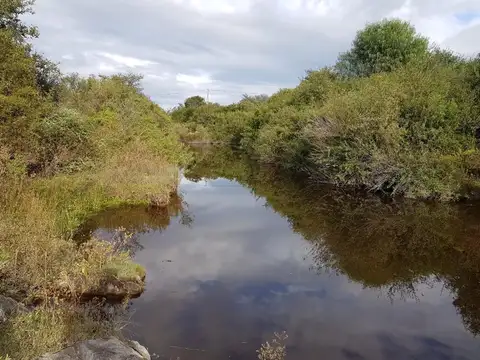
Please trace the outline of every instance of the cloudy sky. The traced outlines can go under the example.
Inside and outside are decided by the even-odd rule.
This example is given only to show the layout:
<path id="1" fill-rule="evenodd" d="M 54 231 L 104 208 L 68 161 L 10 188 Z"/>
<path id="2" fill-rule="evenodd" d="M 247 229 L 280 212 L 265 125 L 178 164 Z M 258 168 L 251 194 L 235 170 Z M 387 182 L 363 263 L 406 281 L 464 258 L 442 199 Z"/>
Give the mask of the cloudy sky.
<path id="1" fill-rule="evenodd" d="M 60 63 L 63 71 L 83 74 L 110 73 L 133 71 L 144 75 L 144 91 L 154 100 L 164 107 L 171 107 L 191 95 L 206 95 L 209 88 L 211 101 L 226 103 L 238 100 L 243 93 L 254 94 L 271 93 L 282 87 L 294 86 L 306 69 L 322 67 L 334 63 L 338 53 L 347 49 L 357 31 L 366 23 L 389 17 L 399 17 L 411 21 L 419 31 L 440 45 L 465 54 L 480 53 L 480 0 L 100 0 L 37 0 L 36 13 L 30 20 L 39 27 L 42 36 L 36 42 L 37 48 L 52 59 Z"/>

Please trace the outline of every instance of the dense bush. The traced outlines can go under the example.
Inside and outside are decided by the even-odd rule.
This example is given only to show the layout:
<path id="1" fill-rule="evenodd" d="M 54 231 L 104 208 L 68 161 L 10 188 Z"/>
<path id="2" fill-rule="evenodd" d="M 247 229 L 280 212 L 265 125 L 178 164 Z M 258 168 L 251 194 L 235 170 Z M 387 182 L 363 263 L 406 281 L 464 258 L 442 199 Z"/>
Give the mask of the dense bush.
<path id="1" fill-rule="evenodd" d="M 35 64 L 33 59 L 25 54 L 28 50 L 26 44 L 18 43 L 12 30 L 8 29 L 4 30 L 0 30 L 0 141 L 2 145 L 9 148 L 12 154 L 20 152 L 31 155 L 34 150 L 34 137 L 32 131 L 34 126 L 47 112 L 49 104 L 43 100 L 36 86 L 35 77 Z"/>
<path id="2" fill-rule="evenodd" d="M 174 120 L 193 128 L 199 124 L 208 130 L 213 139 L 236 145 L 262 161 L 292 170 L 306 171 L 313 180 L 413 197 L 449 200 L 478 193 L 479 157 L 476 138 L 480 137 L 480 58 L 469 59 L 435 47 L 429 49 L 428 40 L 418 35 L 410 24 L 397 19 L 371 24 L 357 34 L 351 50 L 341 55 L 335 67 L 310 71 L 295 89 L 282 89 L 267 99 L 258 102 L 243 100 L 235 104 L 224 106 L 200 103 L 185 116 L 185 109 L 176 109 L 172 114 Z"/>
<path id="3" fill-rule="evenodd" d="M 94 146 L 92 140 L 93 126 L 82 114 L 75 110 L 68 108 L 58 108 L 51 115 L 41 120 L 35 132 L 38 136 L 39 150 L 39 158 L 41 166 L 48 174 L 53 174 L 61 171 L 65 171 L 68 166 L 72 171 L 93 156 Z"/>
<path id="4" fill-rule="evenodd" d="M 358 32 L 352 44 L 352 49 L 347 52 L 340 55 L 339 60 L 336 65 L 336 69 L 342 76 L 369 76 L 376 73 L 393 71 L 401 66 L 406 64 L 413 60 L 426 56 L 428 51 L 428 39 L 417 34 L 415 28 L 407 22 L 395 19 L 393 20 L 384 20 L 377 23 L 369 24 L 362 30 Z"/>

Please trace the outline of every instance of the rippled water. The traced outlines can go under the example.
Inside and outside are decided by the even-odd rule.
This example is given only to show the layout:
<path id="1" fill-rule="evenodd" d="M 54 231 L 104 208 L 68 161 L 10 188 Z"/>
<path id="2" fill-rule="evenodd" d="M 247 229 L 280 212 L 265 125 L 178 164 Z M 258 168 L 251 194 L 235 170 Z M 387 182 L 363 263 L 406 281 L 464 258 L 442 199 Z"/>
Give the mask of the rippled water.
<path id="1" fill-rule="evenodd" d="M 104 233 L 121 226 L 137 233 L 136 260 L 147 268 L 147 292 L 132 302 L 132 320 L 125 334 L 143 343 L 157 359 L 256 359 L 256 349 L 276 331 L 288 331 L 287 359 L 480 359 L 480 340 L 474 336 L 480 332 L 480 206 L 469 204 L 450 206 L 422 203 L 383 201 L 379 198 L 348 194 L 321 187 L 312 187 L 283 177 L 271 170 L 254 166 L 230 153 L 208 152 L 199 154 L 197 163 L 187 171 L 181 185 L 181 197 L 174 200 L 170 208 L 158 211 L 135 207 L 113 210 L 92 219 L 89 225 Z"/>

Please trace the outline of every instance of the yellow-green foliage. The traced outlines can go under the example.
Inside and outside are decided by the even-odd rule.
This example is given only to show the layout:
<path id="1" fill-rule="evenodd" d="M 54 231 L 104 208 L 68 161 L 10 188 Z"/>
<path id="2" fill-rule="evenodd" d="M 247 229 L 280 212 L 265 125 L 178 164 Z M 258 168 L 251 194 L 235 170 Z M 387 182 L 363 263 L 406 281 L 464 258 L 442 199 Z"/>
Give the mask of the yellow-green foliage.
<path id="1" fill-rule="evenodd" d="M 56 215 L 56 227 L 63 234 L 73 231 L 91 214 L 99 211 L 104 208 L 127 203 L 148 205 L 165 206 L 168 202 L 171 194 L 176 191 L 178 180 L 178 169 L 173 165 L 168 164 L 163 156 L 150 153 L 142 143 L 132 143 L 120 152 L 104 162 L 99 164 L 97 170 L 88 170 L 69 175 L 60 174 L 54 177 L 36 180 L 33 186 L 38 195 L 45 199 L 46 204 Z"/>
<path id="2" fill-rule="evenodd" d="M 0 223 L 2 238 L 0 248 L 9 260 L 4 270 L 28 291 L 50 291 L 56 287 L 58 281 L 73 283 L 75 287 L 87 288 L 96 284 L 78 284 L 88 279 L 92 282 L 99 282 L 104 275 L 112 276 L 112 269 L 120 269 L 124 274 L 127 267 L 118 265 L 131 261 L 121 254 L 106 258 L 106 264 L 100 266 L 91 256 L 80 255 L 68 238 L 88 216 L 108 207 L 127 203 L 166 206 L 171 193 L 176 191 L 178 172 L 176 165 L 185 160 L 182 148 L 173 132 L 168 116 L 122 77 L 78 80 L 81 84 L 89 85 L 84 89 L 63 88 L 59 107 L 53 114 L 41 120 L 35 129 L 39 139 L 39 171 L 33 179 L 25 176 L 25 164 L 19 160 L 11 161 L 8 150 L 4 150 L 1 165 L 2 190 L 1 217 Z M 83 264 L 82 269 L 90 268 L 89 276 L 85 278 L 74 271 L 77 263 Z M 91 252 L 105 256 L 106 251 L 101 245 L 89 248 Z M 107 269 L 108 274 L 101 275 Z M 83 263 L 88 258 L 88 264 Z"/>
<path id="3" fill-rule="evenodd" d="M 463 160 L 463 153 L 469 149 L 473 158 L 475 151 L 474 131 L 477 120 L 472 110 L 473 104 L 470 92 L 461 81 L 462 74 L 458 69 L 429 60 L 410 64 L 396 72 L 374 75 L 369 78 L 357 80 L 355 86 L 342 94 L 328 99 L 318 112 L 323 120 L 318 120 L 309 131 L 312 137 L 314 170 L 319 176 L 339 184 L 365 186 L 373 190 L 386 190 L 395 194 L 399 193 L 414 197 L 436 197 L 448 200 L 460 195 L 470 176 Z"/>
<path id="4" fill-rule="evenodd" d="M 311 119 L 315 117 L 315 112 L 312 108 L 298 109 L 292 106 L 287 106 L 280 108 L 276 113 L 268 113 L 264 120 L 268 125 L 260 128 L 256 138 L 252 146 L 253 150 L 259 157 L 261 161 L 274 164 L 280 163 L 284 163 L 286 168 L 292 167 L 299 169 L 304 165 L 305 157 L 309 150 L 309 145 L 306 138 L 303 134 L 304 129 Z"/>
<path id="5" fill-rule="evenodd" d="M 96 148 L 97 156 L 108 159 L 115 152 L 133 142 L 140 141 L 153 153 L 162 155 L 165 159 L 174 162 L 180 162 L 184 160 L 183 153 L 178 151 L 178 139 L 172 127 L 171 119 L 160 107 L 149 100 L 140 90 L 137 83 L 140 79 L 134 75 L 115 75 L 117 76 L 84 79 L 74 75 L 64 78 L 59 97 L 62 104 L 75 110 L 86 116 L 93 127 L 92 140 Z"/>
<path id="6" fill-rule="evenodd" d="M 0 142 L 4 147 L 8 147 L 12 151 L 21 151 L 28 155 L 32 153 L 34 145 L 34 138 L 32 135 L 32 128 L 36 123 L 40 117 L 44 115 L 48 107 L 48 103 L 42 100 L 36 87 L 35 78 L 35 68 L 33 59 L 25 56 L 27 49 L 26 44 L 19 44 L 15 39 L 14 32 L 0 28 Z"/>

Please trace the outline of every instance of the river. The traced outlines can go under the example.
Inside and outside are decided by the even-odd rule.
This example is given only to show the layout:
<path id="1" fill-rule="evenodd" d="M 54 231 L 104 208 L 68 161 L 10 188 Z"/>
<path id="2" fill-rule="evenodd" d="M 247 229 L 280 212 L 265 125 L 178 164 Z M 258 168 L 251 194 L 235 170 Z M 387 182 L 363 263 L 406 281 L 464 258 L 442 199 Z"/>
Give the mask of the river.
<path id="1" fill-rule="evenodd" d="M 256 349 L 276 332 L 287 331 L 287 359 L 397 360 L 404 359 L 479 359 L 480 353 L 480 291 L 480 204 L 447 205 L 395 200 L 386 201 L 377 196 L 347 193 L 323 186 L 313 186 L 281 175 L 271 169 L 261 167 L 231 152 L 206 150 L 198 153 L 196 163 L 186 170 L 180 186 L 180 194 L 167 209 L 159 210 L 131 207 L 107 211 L 91 219 L 89 224 L 100 237 L 120 226 L 136 234 L 135 260 L 147 269 L 146 293 L 131 302 L 131 318 L 124 335 L 143 343 L 156 359 L 256 359 Z"/>

